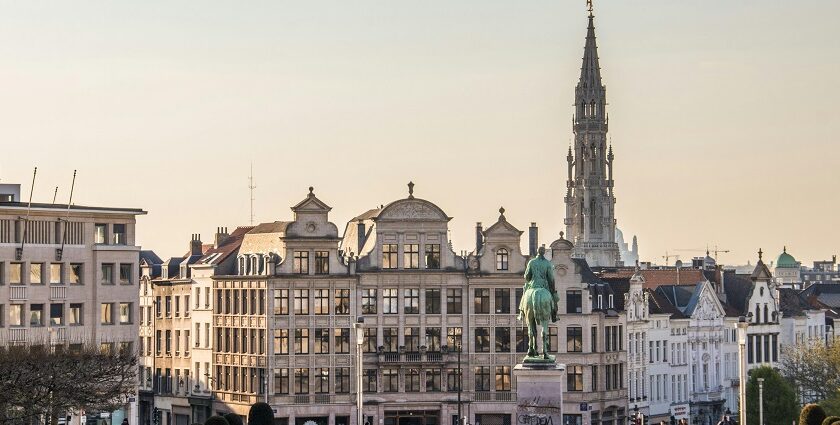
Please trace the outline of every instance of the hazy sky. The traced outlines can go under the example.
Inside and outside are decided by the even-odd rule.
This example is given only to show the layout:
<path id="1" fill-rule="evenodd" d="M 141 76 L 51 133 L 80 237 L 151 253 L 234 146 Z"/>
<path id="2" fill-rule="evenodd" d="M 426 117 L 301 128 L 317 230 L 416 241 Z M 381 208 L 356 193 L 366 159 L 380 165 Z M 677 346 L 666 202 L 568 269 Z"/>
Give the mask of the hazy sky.
<path id="1" fill-rule="evenodd" d="M 35 200 L 49 203 L 56 184 L 65 203 L 73 168 L 79 169 L 75 203 L 145 208 L 150 214 L 139 219 L 139 243 L 165 257 L 183 253 L 193 232 L 210 241 L 216 226 L 248 225 L 248 166 L 253 161 L 256 186 L 257 221 L 289 220 L 293 206 L 315 185 L 317 197 L 334 207 L 330 218 L 340 226 L 361 211 L 406 196 L 406 182 L 415 181 L 415 195 L 435 202 L 448 212 L 456 250 L 472 249 L 474 222 L 494 223 L 502 204 L 510 221 L 524 231 L 532 220 L 541 227 L 541 242 L 550 243 L 563 227 L 567 148 L 570 140 L 573 90 L 578 77 L 585 35 L 585 1 L 463 1 L 148 1 L 0 2 L 0 180 L 28 184 L 33 166 L 40 167 Z M 718 245 L 733 251 L 720 259 L 728 263 L 754 262 L 759 246 L 773 259 L 786 243 L 791 253 L 806 262 L 839 253 L 840 153 L 838 147 L 840 80 L 840 1 L 745 1 L 595 1 L 596 27 L 614 147 L 618 223 L 628 240 L 637 233 L 643 259 L 661 262 L 665 251 Z"/>

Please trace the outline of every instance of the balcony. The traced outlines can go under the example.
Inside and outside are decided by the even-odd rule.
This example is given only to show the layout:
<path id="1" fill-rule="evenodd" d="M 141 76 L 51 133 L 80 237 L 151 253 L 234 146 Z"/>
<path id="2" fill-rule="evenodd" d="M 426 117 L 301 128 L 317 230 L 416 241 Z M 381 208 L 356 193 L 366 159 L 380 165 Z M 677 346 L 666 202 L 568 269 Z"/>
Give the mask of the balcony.
<path id="1" fill-rule="evenodd" d="M 25 342 L 27 341 L 28 329 L 26 328 L 9 328 L 9 342 L 14 343 Z"/>
<path id="2" fill-rule="evenodd" d="M 10 293 L 9 297 L 10 301 L 27 300 L 27 286 L 9 286 Z"/>
<path id="3" fill-rule="evenodd" d="M 422 351 L 420 352 L 383 352 L 381 349 L 377 354 L 377 359 L 379 363 L 398 364 L 398 363 L 417 364 L 441 364 L 450 361 L 455 361 L 455 353 L 429 352 Z"/>
<path id="4" fill-rule="evenodd" d="M 480 402 L 496 401 L 499 402 L 509 402 L 516 401 L 515 392 L 505 391 L 494 392 L 484 391 L 474 392 L 474 397 L 473 401 Z"/>
<path id="5" fill-rule="evenodd" d="M 50 286 L 50 300 L 66 300 L 66 286 Z"/>

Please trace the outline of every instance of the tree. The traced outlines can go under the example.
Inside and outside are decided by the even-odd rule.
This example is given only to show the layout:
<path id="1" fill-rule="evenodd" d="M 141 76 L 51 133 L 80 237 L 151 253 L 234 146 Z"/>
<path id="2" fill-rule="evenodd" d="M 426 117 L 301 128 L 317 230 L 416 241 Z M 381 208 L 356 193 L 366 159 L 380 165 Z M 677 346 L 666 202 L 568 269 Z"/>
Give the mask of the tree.
<path id="1" fill-rule="evenodd" d="M 809 397 L 814 397 L 818 400 L 826 400 L 836 396 L 840 385 L 840 343 L 831 343 L 827 345 L 820 341 L 809 343 L 802 343 L 787 347 L 783 351 L 780 367 L 782 375 L 786 377 L 800 394 Z"/>
<path id="2" fill-rule="evenodd" d="M 824 410 L 819 405 L 815 404 L 806 404 L 803 408 L 800 414 L 799 425 L 820 425 L 826 416 Z"/>
<path id="3" fill-rule="evenodd" d="M 58 415 L 82 408 L 93 411 L 111 411 L 123 405 L 127 397 L 135 393 L 136 387 L 137 358 L 134 353 L 117 352 L 89 344 L 71 350 L 63 346 L 52 347 L 46 345 L 30 345 L 0 346 L 0 423 L 14 422 L 18 423 L 39 420 L 56 424 Z"/>
<path id="4" fill-rule="evenodd" d="M 262 402 L 256 402 L 250 409 L 248 419 L 248 425 L 273 425 L 274 415 L 273 410 L 269 404 Z"/>
<path id="5" fill-rule="evenodd" d="M 795 392 L 788 382 L 783 379 L 772 367 L 763 366 L 751 370 L 747 385 L 746 393 L 747 419 L 748 425 L 759 425 L 759 391 L 758 378 L 763 378 L 765 390 L 763 394 L 764 414 L 764 421 L 766 425 L 788 425 L 797 418 L 799 411 Z"/>

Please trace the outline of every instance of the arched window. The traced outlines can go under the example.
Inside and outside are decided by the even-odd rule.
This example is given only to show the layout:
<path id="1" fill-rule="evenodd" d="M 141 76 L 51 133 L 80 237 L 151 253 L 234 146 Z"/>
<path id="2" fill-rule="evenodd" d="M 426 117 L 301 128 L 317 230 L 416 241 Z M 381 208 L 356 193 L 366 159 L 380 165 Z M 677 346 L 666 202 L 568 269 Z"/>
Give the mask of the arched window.
<path id="1" fill-rule="evenodd" d="M 496 270 L 508 270 L 509 262 L 509 255 L 507 249 L 503 248 L 499 248 L 496 253 Z"/>
<path id="2" fill-rule="evenodd" d="M 256 256 L 252 256 L 251 255 L 250 260 L 249 274 L 253 275 L 258 273 L 258 269 L 257 258 Z"/>
<path id="3" fill-rule="evenodd" d="M 755 315 L 756 315 L 754 323 L 760 323 L 761 320 L 760 319 L 761 315 L 760 314 L 761 312 L 760 307 L 757 303 L 756 305 L 755 310 Z"/>
<path id="4" fill-rule="evenodd" d="M 239 275 L 245 275 L 246 273 L 246 265 L 245 258 L 243 257 L 239 257 Z"/>

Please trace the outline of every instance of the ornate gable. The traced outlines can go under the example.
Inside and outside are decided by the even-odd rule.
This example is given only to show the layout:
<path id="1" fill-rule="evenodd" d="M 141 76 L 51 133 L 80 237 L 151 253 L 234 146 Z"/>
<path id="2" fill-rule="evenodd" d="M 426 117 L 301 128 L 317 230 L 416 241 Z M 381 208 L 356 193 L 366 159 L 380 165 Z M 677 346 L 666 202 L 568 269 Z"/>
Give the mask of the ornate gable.
<path id="1" fill-rule="evenodd" d="M 483 231 L 484 238 L 497 236 L 506 237 L 514 237 L 518 238 L 524 232 L 519 230 L 507 221 L 504 215 L 505 210 L 502 206 L 499 210 L 500 215 L 498 221 Z"/>
<path id="2" fill-rule="evenodd" d="M 309 188 L 309 192 L 306 198 L 291 208 L 294 213 L 316 213 L 321 212 L 325 213 L 330 211 L 332 207 L 330 207 L 314 195 L 314 188 L 310 186 Z"/>
<path id="3" fill-rule="evenodd" d="M 441 209 L 429 201 L 413 198 L 408 198 L 393 202 L 385 207 L 374 220 L 377 221 L 387 220 L 404 221 L 443 221 L 448 222 L 451 218 L 446 215 Z"/>
<path id="4" fill-rule="evenodd" d="M 695 319 L 706 320 L 713 320 L 724 316 L 725 314 L 723 307 L 711 289 L 711 286 L 709 282 L 703 282 L 697 285 L 701 286 L 698 291 L 695 291 L 696 301 L 693 307 L 688 313 L 689 316 Z"/>

